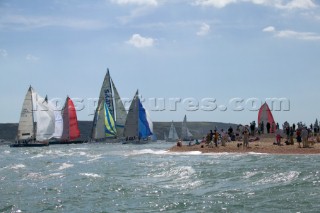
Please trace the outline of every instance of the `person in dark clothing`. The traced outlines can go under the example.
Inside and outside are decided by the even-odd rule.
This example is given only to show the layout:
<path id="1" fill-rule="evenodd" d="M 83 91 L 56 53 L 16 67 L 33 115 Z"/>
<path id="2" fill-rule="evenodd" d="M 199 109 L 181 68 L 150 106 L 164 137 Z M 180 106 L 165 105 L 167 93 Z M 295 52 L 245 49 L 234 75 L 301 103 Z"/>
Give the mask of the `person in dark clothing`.
<path id="1" fill-rule="evenodd" d="M 207 141 L 208 145 L 212 140 L 213 142 L 213 136 L 214 134 L 212 130 L 211 129 L 209 135 L 208 133 L 209 139 L 208 137 L 209 141 Z"/>
<path id="2" fill-rule="evenodd" d="M 260 129 L 261 134 L 264 134 L 264 122 L 262 121 L 261 120 Z"/>
<path id="3" fill-rule="evenodd" d="M 294 122 L 292 126 L 294 133 L 296 130 L 296 126 Z"/>
<path id="4" fill-rule="evenodd" d="M 254 120 L 250 125 L 250 127 L 251 135 L 254 136 L 255 134 L 255 127 L 256 125 Z"/>
<path id="5" fill-rule="evenodd" d="M 267 130 L 267 132 L 269 135 L 271 126 L 270 122 L 267 122 L 267 126 L 266 124 Z"/>
<path id="6" fill-rule="evenodd" d="M 233 134 L 233 128 L 230 126 L 228 130 L 228 135 L 231 137 Z"/>

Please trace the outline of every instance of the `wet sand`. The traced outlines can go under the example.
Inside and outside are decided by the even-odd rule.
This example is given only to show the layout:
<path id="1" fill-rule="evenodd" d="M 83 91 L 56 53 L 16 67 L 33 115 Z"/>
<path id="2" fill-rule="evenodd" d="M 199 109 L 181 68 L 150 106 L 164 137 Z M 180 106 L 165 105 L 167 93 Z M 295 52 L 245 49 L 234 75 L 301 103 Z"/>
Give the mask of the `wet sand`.
<path id="1" fill-rule="evenodd" d="M 268 137 L 270 138 L 262 138 L 258 141 L 253 142 L 249 142 L 249 146 L 250 147 L 246 148 L 242 146 L 238 147 L 237 144 L 240 143 L 244 143 L 241 141 L 227 142 L 225 147 L 220 144 L 216 148 L 215 146 L 211 147 L 203 143 L 199 145 L 191 145 L 193 146 L 183 145 L 182 147 L 178 147 L 175 143 L 168 151 L 175 152 L 185 152 L 198 151 L 204 153 L 221 153 L 225 152 L 230 153 L 245 153 L 252 152 L 256 153 L 279 154 L 320 154 L 320 143 L 316 143 L 310 145 L 310 148 L 299 148 L 299 144 L 294 140 L 294 145 L 286 145 L 282 139 L 282 146 L 274 145 L 272 144 L 276 139 Z M 188 142 L 183 142 L 186 143 Z M 302 147 L 302 142 L 301 145 Z"/>

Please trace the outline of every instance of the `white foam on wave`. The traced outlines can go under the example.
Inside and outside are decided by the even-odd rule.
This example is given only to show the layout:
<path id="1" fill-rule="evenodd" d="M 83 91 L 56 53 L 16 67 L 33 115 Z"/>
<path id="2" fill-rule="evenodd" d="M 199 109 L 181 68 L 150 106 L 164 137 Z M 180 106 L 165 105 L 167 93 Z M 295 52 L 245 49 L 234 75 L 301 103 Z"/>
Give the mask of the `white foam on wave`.
<path id="1" fill-rule="evenodd" d="M 265 153 L 253 152 L 249 152 L 246 154 L 253 155 L 269 155 L 271 154 Z"/>
<path id="2" fill-rule="evenodd" d="M 31 157 L 31 159 L 44 157 L 44 155 L 42 154 L 38 154 L 36 155 Z"/>
<path id="3" fill-rule="evenodd" d="M 77 148 L 73 148 L 70 150 L 87 150 L 89 149 L 84 147 L 81 147 Z"/>
<path id="4" fill-rule="evenodd" d="M 85 164 L 97 161 L 103 158 L 104 157 L 100 154 L 92 155 L 94 154 L 86 154 L 85 157 L 89 158 L 87 159 L 86 159 L 79 161 L 79 163 L 84 164 Z"/>
<path id="5" fill-rule="evenodd" d="M 180 167 L 176 167 L 168 169 L 170 170 L 165 170 L 165 171 L 159 174 L 152 176 L 155 177 L 164 177 L 168 178 L 173 177 L 181 179 L 185 179 L 188 178 L 195 173 L 194 169 L 192 167 L 188 166 L 182 166 Z"/>
<path id="6" fill-rule="evenodd" d="M 88 177 L 99 178 L 103 177 L 102 176 L 94 173 L 80 173 L 80 175 Z"/>
<path id="7" fill-rule="evenodd" d="M 289 183 L 298 178 L 298 177 L 300 173 L 296 171 L 291 171 L 289 172 L 281 173 L 270 175 L 267 176 L 269 177 L 262 178 L 262 179 L 258 181 L 253 183 L 255 185 L 265 184 L 276 183 Z"/>
<path id="8" fill-rule="evenodd" d="M 140 155 L 150 154 L 159 155 L 163 155 L 168 153 L 168 151 L 164 150 L 157 150 L 147 149 L 143 149 L 141 150 L 135 150 L 128 152 L 130 153 L 125 153 L 125 156 Z"/>
<path id="9" fill-rule="evenodd" d="M 260 173 L 258 171 L 254 171 L 252 172 L 245 172 L 244 174 L 244 178 L 247 179 L 248 179 Z"/>
<path id="10" fill-rule="evenodd" d="M 23 164 L 15 164 L 13 165 L 8 167 L 11 169 L 17 170 L 20 169 L 27 167 Z"/>
<path id="11" fill-rule="evenodd" d="M 41 180 L 45 180 L 47 179 L 59 177 L 59 178 L 63 178 L 65 176 L 61 173 L 53 173 L 46 175 L 41 174 L 43 173 L 28 173 L 25 177 L 25 179 Z"/>
<path id="12" fill-rule="evenodd" d="M 178 155 L 182 156 L 189 155 L 202 155 L 202 152 L 198 151 L 191 151 L 187 152 L 171 152 L 167 154 L 174 155 Z"/>
<path id="13" fill-rule="evenodd" d="M 162 186 L 165 188 L 169 188 L 186 189 L 190 189 L 195 188 L 203 184 L 203 182 L 197 179 L 195 175 L 196 173 L 194 169 L 192 167 L 188 166 L 180 166 L 178 167 L 174 167 L 166 170 L 158 174 L 153 175 L 154 178 L 161 179 L 158 181 L 164 181 L 169 182 L 166 184 Z"/>
<path id="14" fill-rule="evenodd" d="M 70 168 L 74 166 L 73 164 L 62 163 L 62 165 L 57 169 L 60 170 L 64 170 L 68 168 Z"/>
<path id="15" fill-rule="evenodd" d="M 5 150 L 4 153 L 5 154 L 9 154 L 12 153 L 8 150 Z"/>

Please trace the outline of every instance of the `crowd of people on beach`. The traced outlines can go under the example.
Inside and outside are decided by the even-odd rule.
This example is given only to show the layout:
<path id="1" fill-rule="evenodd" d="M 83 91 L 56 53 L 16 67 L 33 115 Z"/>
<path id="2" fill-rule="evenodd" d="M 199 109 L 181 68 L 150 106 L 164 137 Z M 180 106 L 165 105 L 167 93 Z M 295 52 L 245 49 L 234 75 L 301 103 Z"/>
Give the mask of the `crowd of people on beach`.
<path id="1" fill-rule="evenodd" d="M 274 145 L 282 146 L 284 145 L 293 145 L 297 142 L 299 148 L 309 148 L 317 142 L 320 142 L 320 129 L 319 124 L 317 119 L 315 123 L 316 124 L 312 124 L 308 127 L 304 124 L 302 122 L 294 123 L 291 126 L 287 121 L 283 123 L 281 130 L 279 123 L 268 123 L 264 124 L 263 121 L 257 125 L 255 121 L 252 122 L 248 125 L 239 125 L 234 129 L 231 125 L 226 132 L 223 128 L 219 131 L 216 126 L 214 130 L 210 130 L 206 136 L 202 138 L 202 140 L 200 143 L 197 139 L 194 144 L 190 141 L 188 146 L 203 144 L 200 146 L 204 147 L 206 146 L 212 148 L 220 146 L 226 146 L 228 142 L 237 142 L 238 149 L 239 147 L 248 148 L 250 143 L 248 142 L 259 141 L 262 136 L 272 137 L 273 134 L 275 138 Z M 177 143 L 177 146 L 182 146 L 182 142 L 180 139 Z M 282 143 L 282 139 L 286 139 L 283 145 Z"/>

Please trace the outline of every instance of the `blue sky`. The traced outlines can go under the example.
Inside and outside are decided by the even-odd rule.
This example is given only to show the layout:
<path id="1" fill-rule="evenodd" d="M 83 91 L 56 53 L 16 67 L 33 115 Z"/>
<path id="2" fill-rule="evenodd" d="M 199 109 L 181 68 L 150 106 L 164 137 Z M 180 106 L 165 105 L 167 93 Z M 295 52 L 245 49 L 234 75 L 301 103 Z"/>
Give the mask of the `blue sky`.
<path id="1" fill-rule="evenodd" d="M 246 104 L 243 111 L 234 111 L 229 101 L 238 98 L 263 101 L 267 98 L 285 98 L 290 101 L 290 111 L 274 111 L 275 120 L 281 123 L 287 120 L 291 122 L 305 121 L 308 125 L 320 116 L 320 105 L 319 93 L 320 77 L 320 2 L 315 0 L 149 0 L 94 0 L 90 1 L 72 0 L 55 0 L 51 1 L 33 0 L 28 1 L 12 0 L 1 0 L 0 5 L 0 77 L 1 101 L 0 122 L 18 122 L 24 96 L 30 83 L 40 95 L 64 100 L 67 95 L 78 100 L 84 99 L 85 109 L 78 111 L 78 120 L 91 120 L 92 98 L 97 98 L 107 68 L 108 68 L 122 98 L 132 98 L 137 88 L 146 100 L 144 104 L 149 110 L 153 121 L 182 121 L 184 114 L 188 115 L 188 120 L 199 121 L 213 121 L 237 123 L 247 123 L 257 119 L 257 111 L 251 111 Z M 164 99 L 167 103 L 164 111 L 155 111 L 150 98 Z M 204 100 L 216 100 L 217 109 L 208 111 L 201 109 Z M 198 110 L 191 111 L 187 104 L 190 99 L 198 101 L 200 105 Z M 177 110 L 173 111 L 169 101 L 174 98 L 180 98 L 181 102 L 177 104 Z"/>

